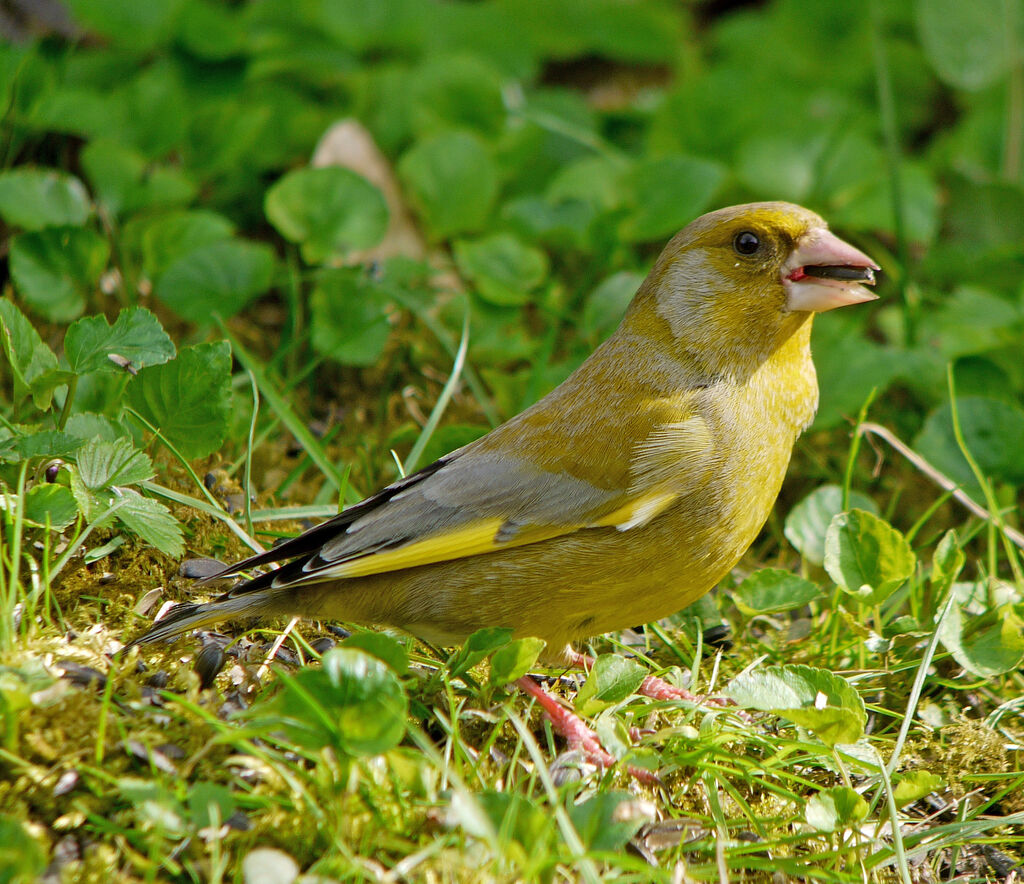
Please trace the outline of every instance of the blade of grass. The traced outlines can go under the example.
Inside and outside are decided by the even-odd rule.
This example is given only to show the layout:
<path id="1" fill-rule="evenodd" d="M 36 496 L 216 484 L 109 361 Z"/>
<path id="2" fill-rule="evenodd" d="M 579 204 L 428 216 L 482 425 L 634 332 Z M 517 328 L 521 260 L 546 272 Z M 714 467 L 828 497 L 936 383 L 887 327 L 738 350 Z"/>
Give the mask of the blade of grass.
<path id="1" fill-rule="evenodd" d="M 464 317 L 462 335 L 451 373 L 440 394 L 436 403 L 403 466 L 405 473 L 415 472 L 422 454 L 442 417 L 450 401 L 462 373 L 468 348 L 469 336 L 469 313 L 467 309 Z"/>
<path id="2" fill-rule="evenodd" d="M 346 480 L 343 472 L 332 463 L 309 429 L 300 419 L 266 374 L 256 360 L 231 333 L 224 324 L 220 323 L 221 331 L 231 344 L 235 356 L 246 370 L 252 374 L 269 407 L 298 441 L 325 478 L 348 503 L 354 503 L 361 499 L 357 492 Z"/>

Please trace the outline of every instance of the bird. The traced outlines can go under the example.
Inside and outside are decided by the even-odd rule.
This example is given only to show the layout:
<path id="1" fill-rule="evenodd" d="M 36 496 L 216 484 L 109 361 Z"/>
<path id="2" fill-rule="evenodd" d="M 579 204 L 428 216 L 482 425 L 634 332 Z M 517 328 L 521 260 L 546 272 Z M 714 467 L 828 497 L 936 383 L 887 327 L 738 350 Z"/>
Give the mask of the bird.
<path id="1" fill-rule="evenodd" d="M 284 563 L 234 586 L 211 602 L 180 604 L 132 644 L 163 641 L 237 617 L 295 616 L 398 628 L 437 645 L 454 647 L 483 627 L 510 627 L 515 637 L 536 636 L 547 642 L 542 660 L 555 666 L 587 663 L 573 645 L 586 638 L 663 618 L 694 602 L 725 578 L 755 540 L 776 502 L 796 440 L 816 415 L 818 390 L 810 343 L 813 314 L 872 300 L 877 263 L 834 234 L 818 214 L 789 202 L 761 202 L 723 208 L 698 217 L 671 239 L 636 293 L 618 327 L 566 380 L 540 400 L 488 433 L 275 548 L 231 565 L 215 576 L 228 577 L 269 563 Z M 547 693 L 526 675 L 519 685 L 539 700 Z"/>

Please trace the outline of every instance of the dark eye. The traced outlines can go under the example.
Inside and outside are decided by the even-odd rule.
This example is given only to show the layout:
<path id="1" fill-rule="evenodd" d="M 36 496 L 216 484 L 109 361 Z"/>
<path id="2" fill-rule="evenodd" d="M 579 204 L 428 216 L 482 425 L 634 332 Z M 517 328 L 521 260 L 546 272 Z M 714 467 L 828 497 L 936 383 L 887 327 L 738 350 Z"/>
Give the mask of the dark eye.
<path id="1" fill-rule="evenodd" d="M 735 236 L 733 243 L 735 251 L 742 255 L 751 255 L 755 253 L 760 249 L 761 241 L 757 235 L 749 231 L 742 231 Z"/>

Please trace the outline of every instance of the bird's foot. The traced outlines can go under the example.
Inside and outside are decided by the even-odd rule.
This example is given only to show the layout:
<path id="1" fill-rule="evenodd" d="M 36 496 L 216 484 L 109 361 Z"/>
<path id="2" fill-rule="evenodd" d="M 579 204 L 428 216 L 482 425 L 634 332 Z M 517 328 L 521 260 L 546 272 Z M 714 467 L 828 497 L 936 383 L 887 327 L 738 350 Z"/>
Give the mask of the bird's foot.
<path id="1" fill-rule="evenodd" d="M 565 738 L 570 748 L 581 752 L 585 760 L 601 769 L 606 769 L 615 765 L 618 761 L 604 749 L 596 732 L 587 726 L 579 716 L 562 704 L 529 676 L 524 676 L 515 682 L 519 688 L 534 699 L 540 705 L 556 732 Z M 661 782 L 653 771 L 630 765 L 626 768 L 630 775 L 639 781 L 654 785 Z"/>

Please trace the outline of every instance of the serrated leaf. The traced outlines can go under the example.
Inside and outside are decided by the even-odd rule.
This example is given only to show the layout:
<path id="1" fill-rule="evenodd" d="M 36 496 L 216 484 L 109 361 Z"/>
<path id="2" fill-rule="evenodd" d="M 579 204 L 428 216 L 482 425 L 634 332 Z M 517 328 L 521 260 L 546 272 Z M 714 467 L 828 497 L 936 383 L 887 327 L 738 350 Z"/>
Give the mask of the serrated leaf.
<path id="1" fill-rule="evenodd" d="M 809 799 L 806 806 L 806 819 L 811 826 L 819 831 L 829 832 L 847 830 L 855 827 L 867 817 L 870 805 L 854 790 L 846 786 L 835 786 L 818 792 Z"/>
<path id="2" fill-rule="evenodd" d="M 879 604 L 887 598 L 915 572 L 916 558 L 906 538 L 881 518 L 862 510 L 854 509 L 833 517 L 826 538 L 824 566 L 830 577 L 844 590 L 867 604 Z"/>
<path id="3" fill-rule="evenodd" d="M 288 173 L 267 192 L 264 205 L 267 218 L 286 239 L 299 244 L 304 260 L 311 264 L 319 264 L 352 251 L 372 247 L 383 238 L 388 226 L 388 209 L 382 193 L 364 177 L 349 169 L 339 166 L 299 169 Z"/>
<path id="4" fill-rule="evenodd" d="M 10 457 L 14 460 L 41 458 L 63 458 L 71 456 L 83 446 L 85 440 L 79 436 L 70 432 L 53 430 L 43 430 L 14 438 L 9 447 Z"/>
<path id="5" fill-rule="evenodd" d="M 757 613 L 774 613 L 798 608 L 823 595 L 822 589 L 815 584 L 789 571 L 778 569 L 764 568 L 746 578 L 736 589 L 734 595 L 739 606 L 749 615 Z"/>
<path id="6" fill-rule="evenodd" d="M 534 637 L 525 637 L 510 642 L 492 655 L 489 679 L 490 684 L 498 686 L 515 681 L 524 675 L 533 667 L 546 644 L 544 640 Z"/>
<path id="7" fill-rule="evenodd" d="M 152 463 L 146 453 L 136 450 L 130 439 L 120 438 L 111 442 L 92 440 L 84 444 L 78 452 L 76 460 L 79 474 L 85 487 L 93 491 L 101 491 L 113 486 L 121 486 L 138 483 L 152 477 L 154 473 Z"/>
<path id="8" fill-rule="evenodd" d="M 237 313 L 253 299 L 270 288 L 275 261 L 273 252 L 266 244 L 232 239 L 218 242 L 192 250 L 174 261 L 157 280 L 154 290 L 155 296 L 182 317 L 196 323 L 210 323 L 217 317 L 227 318 Z"/>
<path id="9" fill-rule="evenodd" d="M 42 376 L 57 369 L 57 357 L 45 343 L 30 322 L 12 302 L 0 298 L 0 343 L 13 375 L 15 400 L 31 395 L 33 383 Z M 48 409 L 52 400 L 52 388 L 48 391 L 39 393 L 34 399 L 36 407 L 42 410 Z"/>
<path id="10" fill-rule="evenodd" d="M 87 297 L 95 287 L 107 263 L 110 251 L 110 243 L 91 229 L 76 227 L 49 227 L 44 230 L 18 234 L 10 242 L 10 271 L 18 291 L 35 312 L 52 322 L 68 322 L 78 317 L 84 310 Z"/>
<path id="11" fill-rule="evenodd" d="M 601 654 L 595 661 L 586 680 L 578 692 L 575 701 L 576 708 L 581 715 L 590 716 L 610 706 L 623 701 L 636 691 L 648 674 L 646 668 L 639 663 L 616 654 Z"/>
<path id="12" fill-rule="evenodd" d="M 117 488 L 117 497 L 125 502 L 117 511 L 115 516 L 125 527 L 149 544 L 172 558 L 178 558 L 184 553 L 184 543 L 181 525 L 166 506 L 156 500 L 144 497 L 132 488 Z"/>
<path id="13" fill-rule="evenodd" d="M 726 692 L 741 707 L 769 711 L 786 718 L 814 732 L 826 745 L 833 746 L 842 743 L 854 743 L 863 735 L 866 715 L 863 701 L 855 689 L 845 680 L 829 671 L 800 665 L 787 665 L 746 672 L 733 681 Z"/>
<path id="14" fill-rule="evenodd" d="M 0 173 L 0 215 L 11 227 L 20 227 L 26 230 L 40 230 L 47 227 L 70 226 L 79 226 L 85 223 L 91 211 L 88 194 L 82 182 L 73 176 L 61 171 L 50 169 L 15 168 Z"/>
<path id="15" fill-rule="evenodd" d="M 165 362 L 175 357 L 175 347 L 154 314 L 143 308 L 133 307 L 121 311 L 112 327 L 103 315 L 83 317 L 72 324 L 66 332 L 64 344 L 65 356 L 73 372 L 80 374 L 92 371 L 124 372 L 122 365 L 110 359 L 112 355 L 128 360 L 135 369 Z"/>
<path id="16" fill-rule="evenodd" d="M 225 340 L 183 348 L 173 361 L 143 369 L 128 384 L 125 397 L 132 408 L 162 434 L 165 439 L 188 460 L 206 456 L 219 448 L 227 434 L 231 411 L 231 347 Z"/>
<path id="17" fill-rule="evenodd" d="M 789 542 L 810 562 L 820 566 L 824 560 L 825 541 L 829 526 L 834 516 L 842 511 L 842 488 L 837 485 L 824 485 L 814 491 L 794 506 L 785 520 L 784 533 Z M 859 492 L 851 491 L 850 506 L 877 514 L 877 508 L 872 500 Z"/>

